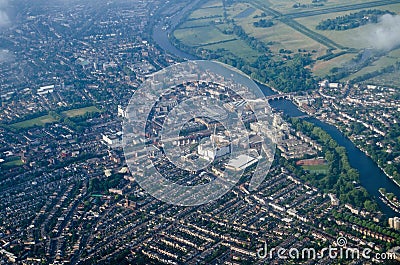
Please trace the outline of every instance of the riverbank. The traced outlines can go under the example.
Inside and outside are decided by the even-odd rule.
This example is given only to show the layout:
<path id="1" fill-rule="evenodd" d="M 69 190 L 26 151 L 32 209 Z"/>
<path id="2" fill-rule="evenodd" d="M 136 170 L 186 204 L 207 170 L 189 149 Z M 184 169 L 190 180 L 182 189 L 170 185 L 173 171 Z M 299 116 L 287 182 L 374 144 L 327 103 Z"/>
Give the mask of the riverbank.
<path id="1" fill-rule="evenodd" d="M 380 194 L 382 195 L 381 199 L 384 203 L 395 211 L 395 212 L 400 213 L 400 201 L 399 203 L 397 199 L 397 203 L 393 202 L 392 200 L 388 198 L 388 194 L 381 189 L 379 189 Z"/>
<path id="2" fill-rule="evenodd" d="M 303 108 L 294 101 L 291 102 L 295 105 L 296 105 L 297 108 L 311 117 L 313 117 L 322 121 L 334 127 L 341 132 L 342 132 L 342 128 L 341 128 L 335 123 L 328 119 L 321 116 L 317 116 L 309 112 L 305 109 Z M 394 177 L 387 173 L 384 168 L 382 168 L 379 164 L 374 161 L 376 164 L 380 169 L 386 176 L 389 179 L 396 185 L 400 188 L 400 182 L 395 179 L 394 178 Z M 372 160 L 373 160 L 370 154 L 361 146 L 357 145 L 354 141 L 354 140 L 349 137 L 349 140 L 361 151 Z M 347 136 L 343 134 L 346 138 Z"/>

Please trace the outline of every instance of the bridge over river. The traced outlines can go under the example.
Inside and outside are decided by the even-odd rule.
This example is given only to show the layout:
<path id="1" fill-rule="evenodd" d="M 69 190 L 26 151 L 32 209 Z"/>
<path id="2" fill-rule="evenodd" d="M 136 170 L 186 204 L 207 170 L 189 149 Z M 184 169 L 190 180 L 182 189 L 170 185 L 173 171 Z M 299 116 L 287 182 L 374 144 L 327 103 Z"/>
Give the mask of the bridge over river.
<path id="1" fill-rule="evenodd" d="M 281 93 L 279 94 L 275 94 L 268 96 L 265 97 L 268 101 L 277 100 L 289 99 L 293 99 L 293 98 L 295 94 L 296 93 Z"/>

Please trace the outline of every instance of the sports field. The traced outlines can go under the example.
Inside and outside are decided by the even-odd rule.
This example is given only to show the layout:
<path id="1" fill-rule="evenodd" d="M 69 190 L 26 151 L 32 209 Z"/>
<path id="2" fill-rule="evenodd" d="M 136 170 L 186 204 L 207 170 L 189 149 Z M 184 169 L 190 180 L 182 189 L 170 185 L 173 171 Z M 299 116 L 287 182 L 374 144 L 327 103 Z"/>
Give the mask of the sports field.
<path id="1" fill-rule="evenodd" d="M 24 164 L 21 159 L 16 159 L 11 161 L 10 161 L 3 164 L 1 165 L 4 167 L 16 167 L 24 165 Z"/>
<path id="2" fill-rule="evenodd" d="M 16 123 L 12 125 L 11 126 L 17 129 L 21 129 L 28 128 L 35 126 L 44 126 L 45 124 L 49 124 L 57 121 L 52 117 L 49 115 L 45 115 L 34 119 L 27 120 L 22 122 Z"/>
<path id="3" fill-rule="evenodd" d="M 89 107 L 81 108 L 77 109 L 73 109 L 68 111 L 62 112 L 62 114 L 68 117 L 73 117 L 82 116 L 86 114 L 87 113 L 93 113 L 100 112 L 100 111 L 97 107 L 93 106 L 91 106 Z"/>
<path id="4" fill-rule="evenodd" d="M 309 165 L 305 166 L 302 166 L 303 169 L 310 172 L 310 173 L 323 174 L 327 174 L 328 172 L 329 166 L 327 165 Z"/>
<path id="5" fill-rule="evenodd" d="M 36 126 L 42 126 L 56 122 L 58 122 L 56 118 L 50 115 L 45 115 L 40 117 L 13 124 L 10 126 L 16 129 L 23 129 L 30 128 Z M 62 112 L 62 116 L 64 116 L 70 118 L 84 115 L 87 113 L 91 113 L 100 112 L 100 111 L 96 106 L 91 106 L 89 107 L 74 109 Z"/>

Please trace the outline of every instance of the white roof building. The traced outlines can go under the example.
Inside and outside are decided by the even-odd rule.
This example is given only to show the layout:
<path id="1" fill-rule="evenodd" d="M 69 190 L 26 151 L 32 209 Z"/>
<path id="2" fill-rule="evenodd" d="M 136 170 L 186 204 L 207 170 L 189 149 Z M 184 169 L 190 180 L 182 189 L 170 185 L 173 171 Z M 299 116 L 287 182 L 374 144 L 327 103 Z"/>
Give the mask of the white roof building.
<path id="1" fill-rule="evenodd" d="M 238 157 L 230 161 L 226 166 L 227 169 L 237 171 L 244 170 L 249 167 L 253 165 L 258 162 L 258 159 L 247 155 L 239 155 Z"/>

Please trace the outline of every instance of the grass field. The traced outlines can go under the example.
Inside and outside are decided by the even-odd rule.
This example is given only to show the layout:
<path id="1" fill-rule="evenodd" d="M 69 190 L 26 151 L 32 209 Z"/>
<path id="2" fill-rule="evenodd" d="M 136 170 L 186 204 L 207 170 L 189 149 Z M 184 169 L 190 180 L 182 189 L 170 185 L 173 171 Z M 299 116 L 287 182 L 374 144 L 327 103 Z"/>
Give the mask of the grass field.
<path id="1" fill-rule="evenodd" d="M 369 33 L 374 25 L 368 25 L 344 31 L 326 31 L 316 30 L 316 26 L 323 20 L 330 19 L 367 9 L 380 9 L 400 13 L 400 3 L 380 6 L 357 9 L 350 5 L 359 4 L 367 4 L 376 0 L 351 0 L 344 2 L 340 0 L 329 0 L 321 7 L 293 8 L 293 4 L 311 4 L 311 0 L 264 0 L 232 2 L 226 6 L 227 18 L 243 28 L 248 35 L 267 44 L 274 54 L 278 54 L 281 49 L 289 50 L 296 54 L 301 50 L 311 54 L 314 60 L 328 53 L 328 47 L 337 47 L 332 53 L 348 52 L 329 60 L 317 60 L 311 69 L 316 76 L 323 77 L 329 74 L 332 68 L 344 66 L 357 56 L 357 53 L 373 46 Z M 224 49 L 250 62 L 255 61 L 261 54 L 234 35 L 229 35 L 222 33 L 224 29 L 231 29 L 233 24 L 223 23 L 211 24 L 219 18 L 208 18 L 215 15 L 223 15 L 222 0 L 211 0 L 205 2 L 201 7 L 193 12 L 189 18 L 198 18 L 207 17 L 202 19 L 189 20 L 182 24 L 182 29 L 174 30 L 175 37 L 187 45 L 212 50 Z M 350 77 L 344 78 L 347 80 L 395 63 L 400 56 L 400 52 L 395 52 L 382 58 Z M 268 7 L 283 14 L 299 14 L 303 12 L 332 8 L 329 13 L 293 19 L 280 20 L 272 16 Z M 263 19 L 272 19 L 275 25 L 268 28 L 256 28 L 253 23 L 260 20 L 260 16 L 264 11 L 268 15 Z M 347 8 L 351 6 L 352 10 L 338 12 L 341 6 Z M 395 82 L 395 77 L 391 75 L 386 78 Z"/>
<path id="2" fill-rule="evenodd" d="M 211 50 L 225 49 L 242 58 L 248 61 L 249 62 L 254 62 L 261 54 L 254 50 L 245 43 L 244 41 L 240 40 L 236 40 L 228 42 L 211 45 L 207 45 L 203 46 L 203 48 Z"/>
<path id="3" fill-rule="evenodd" d="M 198 9 L 191 13 L 189 17 L 189 19 L 196 19 L 209 17 L 220 16 L 222 17 L 223 15 L 223 8 L 221 7 L 215 7 L 213 8 L 204 8 Z"/>
<path id="4" fill-rule="evenodd" d="M 47 124 L 53 123 L 57 121 L 56 119 L 49 115 L 45 115 L 40 117 L 13 124 L 11 126 L 16 129 L 24 129 L 29 128 L 35 126 L 43 126 Z M 87 107 L 78 109 L 74 109 L 67 111 L 62 112 L 62 116 L 63 115 L 70 118 L 73 117 L 81 116 L 87 113 L 89 113 L 100 112 L 100 111 L 97 107 L 93 106 L 89 107 Z"/>
<path id="5" fill-rule="evenodd" d="M 397 62 L 400 61 L 400 49 L 397 49 L 392 51 L 387 55 L 382 57 L 376 61 L 372 63 L 372 65 L 366 67 L 354 74 L 349 77 L 351 79 L 355 78 L 359 76 L 379 70 L 389 65 L 393 65 Z M 380 77 L 376 77 L 377 80 Z M 400 81 L 400 76 L 398 78 Z"/>
<path id="6" fill-rule="evenodd" d="M 343 31 L 327 30 L 316 30 L 316 26 L 322 21 L 328 19 L 333 19 L 337 17 L 361 11 L 362 9 L 358 10 L 343 12 L 333 13 L 322 15 L 302 18 L 294 19 L 299 23 L 316 32 L 346 47 L 360 49 L 368 48 L 372 47 L 373 43 L 371 42 L 370 35 L 371 30 L 373 30 L 374 25 L 367 25 L 356 28 Z M 375 9 L 389 10 L 395 12 L 400 12 L 400 3 L 395 5 L 390 5 L 382 7 L 374 8 Z"/>
<path id="7" fill-rule="evenodd" d="M 310 166 L 302 166 L 303 169 L 312 173 L 321 174 L 327 174 L 329 169 L 329 165 L 314 165 Z"/>
<path id="8" fill-rule="evenodd" d="M 361 52 L 364 49 L 373 47 L 373 41 L 369 34 L 375 25 L 367 25 L 357 28 L 344 31 L 326 31 L 316 30 L 316 27 L 322 20 L 331 19 L 348 14 L 357 12 L 364 9 L 359 10 L 357 10 L 342 12 L 338 12 L 317 16 L 308 17 L 296 19 L 297 22 L 318 33 L 329 38 L 342 45 L 350 48 L 354 48 Z M 317 61 L 313 68 L 315 75 L 322 77 L 329 73 L 330 70 L 335 67 L 341 67 L 352 60 L 357 54 L 346 54 L 327 61 Z M 395 52 L 397 55 L 390 54 L 381 58 L 372 65 L 365 68 L 353 75 L 341 81 L 345 81 L 367 73 L 372 72 L 388 65 L 395 63 L 400 53 Z M 399 13 L 400 11 L 400 4 L 394 4 L 374 8 L 374 9 L 387 10 Z"/>
<path id="9" fill-rule="evenodd" d="M 327 48 L 310 38 L 305 36 L 288 26 L 278 21 L 276 25 L 270 28 L 257 28 L 252 24 L 261 19 L 253 17 L 261 14 L 263 11 L 254 7 L 250 4 L 246 3 L 237 3 L 227 8 L 228 18 L 234 19 L 236 24 L 242 26 L 246 33 L 266 43 L 273 42 L 271 49 L 276 52 L 283 48 L 284 49 L 291 50 L 295 52 L 300 48 L 311 52 L 313 50 L 318 51 L 312 55 L 316 58 L 325 54 Z M 212 50 L 223 49 L 227 50 L 244 59 L 250 62 L 255 61 L 261 54 L 253 49 L 240 39 L 234 40 L 235 36 L 223 34 L 221 30 L 228 28 L 227 24 L 210 25 L 216 19 L 204 18 L 202 19 L 188 20 L 181 25 L 174 33 L 175 37 L 188 46 L 199 47 Z M 195 18 L 206 17 L 208 9 L 201 8 L 195 11 L 191 14 L 189 18 Z M 254 9 L 251 15 L 246 17 L 236 18 L 236 16 L 249 9 Z M 213 5 L 208 2 L 202 6 Z M 218 10 L 218 8 L 212 8 L 212 10 Z M 222 13 L 222 9 L 219 11 Z"/>
<path id="10" fill-rule="evenodd" d="M 183 28 L 203 27 L 207 27 L 210 26 L 213 19 L 206 18 L 208 19 L 200 19 L 185 21 L 180 27 L 180 29 Z"/>
<path id="11" fill-rule="evenodd" d="M 84 108 L 76 109 L 75 109 L 67 111 L 62 112 L 62 114 L 70 118 L 73 117 L 81 116 L 87 113 L 91 113 L 100 112 L 100 111 L 97 107 L 93 106 Z"/>
<path id="12" fill-rule="evenodd" d="M 184 29 L 179 29 L 174 32 L 176 38 L 182 41 L 187 45 L 195 47 L 212 44 L 215 43 L 235 39 L 235 36 L 231 35 L 226 35 L 221 32 L 215 27 L 210 25 L 209 27 L 194 28 Z"/>
<path id="13" fill-rule="evenodd" d="M 312 69 L 313 73 L 317 76 L 323 77 L 329 74 L 330 74 L 330 70 L 335 67 L 339 67 L 339 68 L 343 66 L 350 61 L 355 57 L 355 54 L 346 54 L 342 55 L 327 61 L 321 60 L 317 61 L 314 65 Z"/>
<path id="14" fill-rule="evenodd" d="M 250 8 L 254 7 L 250 4 L 248 3 L 237 3 L 230 6 L 228 6 L 227 9 L 227 13 L 230 18 L 234 18 L 241 13 L 249 8 Z M 246 18 L 251 18 L 255 15 L 253 13 L 252 15 L 250 15 Z"/>
<path id="15" fill-rule="evenodd" d="M 12 125 L 11 126 L 17 129 L 21 129 L 28 128 L 35 126 L 44 126 L 45 124 L 49 124 L 57 121 L 52 117 L 50 115 L 46 115 L 44 116 L 33 119 L 17 123 L 16 123 Z"/>
<path id="16" fill-rule="evenodd" d="M 278 52 L 281 48 L 295 52 L 297 52 L 299 48 L 304 49 L 310 52 L 314 50 L 318 52 L 314 54 L 315 59 L 316 58 L 325 54 L 326 54 L 327 48 L 323 45 L 312 39 L 300 33 L 287 25 L 283 23 L 278 21 L 275 25 L 269 28 L 258 28 L 253 25 L 253 22 L 249 23 L 245 22 L 238 23 L 243 27 L 247 33 L 256 38 L 266 43 L 272 42 L 271 48 L 274 52 Z"/>
<path id="17" fill-rule="evenodd" d="M 223 5 L 222 0 L 213 0 L 209 1 L 202 5 L 201 8 L 209 8 L 222 7 Z"/>
<path id="18" fill-rule="evenodd" d="M 398 88 L 400 88 L 400 73 L 399 71 L 397 72 L 384 74 L 374 78 L 368 80 L 369 83 L 377 85 L 393 87 Z"/>
<path id="19" fill-rule="evenodd" d="M 303 4 L 308 5 L 312 2 L 309 0 L 260 0 L 260 2 L 264 2 L 265 3 L 275 10 L 276 10 L 284 14 L 312 10 L 316 10 L 333 7 L 340 5 L 348 5 L 366 3 L 376 1 L 374 0 L 349 0 L 345 1 L 341 0 L 330 0 L 324 3 L 324 6 L 319 7 L 301 8 L 293 8 L 293 5 L 299 3 L 303 6 Z"/>
<path id="20" fill-rule="evenodd" d="M 24 165 L 24 164 L 21 159 L 18 158 L 18 159 L 4 163 L 3 165 L 2 163 L 2 166 L 7 167 L 16 167 Z"/>

